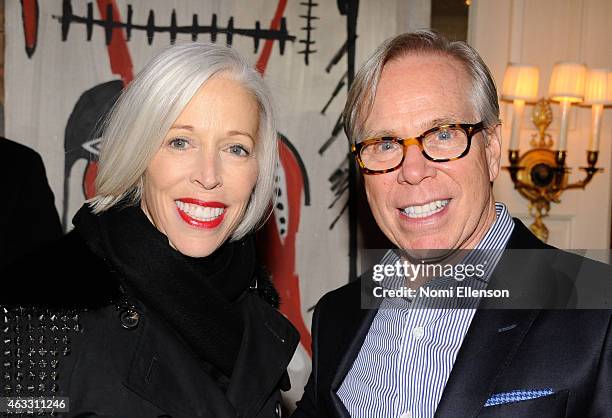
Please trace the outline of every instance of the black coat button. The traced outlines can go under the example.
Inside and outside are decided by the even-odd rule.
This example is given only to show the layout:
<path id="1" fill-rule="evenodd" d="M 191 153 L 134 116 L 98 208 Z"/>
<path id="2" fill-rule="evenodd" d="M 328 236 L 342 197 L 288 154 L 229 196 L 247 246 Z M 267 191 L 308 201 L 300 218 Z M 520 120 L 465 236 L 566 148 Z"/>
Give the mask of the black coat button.
<path id="1" fill-rule="evenodd" d="M 280 402 L 278 400 L 275 405 L 275 417 L 278 418 L 282 418 L 283 413 L 282 412 L 282 407 Z"/>
<path id="2" fill-rule="evenodd" d="M 123 327 L 127 329 L 132 329 L 137 327 L 139 322 L 140 317 L 140 313 L 132 309 L 125 309 L 120 314 L 120 320 Z"/>

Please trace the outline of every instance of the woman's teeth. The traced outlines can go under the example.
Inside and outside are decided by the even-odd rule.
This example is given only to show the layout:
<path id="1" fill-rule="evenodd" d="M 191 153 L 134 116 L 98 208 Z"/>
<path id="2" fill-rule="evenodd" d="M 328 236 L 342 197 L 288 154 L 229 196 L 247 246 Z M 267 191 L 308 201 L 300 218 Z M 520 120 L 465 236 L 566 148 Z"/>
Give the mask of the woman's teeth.
<path id="1" fill-rule="evenodd" d="M 427 217 L 439 212 L 449 203 L 449 199 L 444 200 L 437 200 L 426 204 L 421 206 L 410 206 L 403 209 L 402 211 L 407 217 L 412 218 L 422 218 Z"/>
<path id="2" fill-rule="evenodd" d="M 191 217 L 197 220 L 204 221 L 209 221 L 214 219 L 218 217 L 223 214 L 225 208 L 221 208 L 209 207 L 186 203 L 181 201 L 175 201 L 177 207 Z"/>

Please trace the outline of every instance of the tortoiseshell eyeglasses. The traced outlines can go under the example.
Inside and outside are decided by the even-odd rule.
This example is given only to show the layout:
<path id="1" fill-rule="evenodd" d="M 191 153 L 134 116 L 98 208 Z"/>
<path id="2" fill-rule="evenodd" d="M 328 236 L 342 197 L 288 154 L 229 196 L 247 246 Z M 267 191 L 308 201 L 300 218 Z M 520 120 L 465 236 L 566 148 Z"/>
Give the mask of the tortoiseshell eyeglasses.
<path id="1" fill-rule="evenodd" d="M 471 143 L 471 138 L 477 133 L 485 128 L 483 121 L 475 124 L 447 124 L 432 128 L 417 137 L 409 138 L 402 138 L 386 136 L 370 138 L 360 142 L 352 144 L 351 150 L 363 172 L 367 174 L 381 174 L 390 172 L 399 168 L 403 163 L 408 145 L 414 144 L 419 146 L 425 159 L 436 162 L 445 162 L 461 158 L 468 154 Z"/>

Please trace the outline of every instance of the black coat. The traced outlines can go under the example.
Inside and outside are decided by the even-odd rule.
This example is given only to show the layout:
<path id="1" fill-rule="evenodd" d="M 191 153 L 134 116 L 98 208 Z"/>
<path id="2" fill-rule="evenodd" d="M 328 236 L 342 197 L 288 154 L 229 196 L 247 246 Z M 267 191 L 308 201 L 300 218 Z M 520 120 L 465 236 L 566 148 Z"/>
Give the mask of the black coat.
<path id="1" fill-rule="evenodd" d="M 24 259 L 3 274 L 2 280 L 12 282 L 14 287 L 0 296 L 0 305 L 4 304 L 3 353 L 3 396 L 64 396 L 70 399 L 70 417 L 108 416 L 119 417 L 278 417 L 281 410 L 279 389 L 286 390 L 290 387 L 286 369 L 299 339 L 297 331 L 275 308 L 262 299 L 271 285 L 260 278 L 258 284 L 260 288 L 247 291 L 238 299 L 244 321 L 244 331 L 241 348 L 229 383 L 224 381 L 210 366 L 202 362 L 167 323 L 149 308 L 124 292 L 104 262 L 92 254 L 77 232 L 73 231 L 37 256 Z"/>
<path id="2" fill-rule="evenodd" d="M 439 418 L 488 417 L 612 417 L 612 310 L 477 309 L 456 359 L 435 414 Z M 361 309 L 368 287 L 358 280 L 325 295 L 317 305 L 313 316 L 312 335 L 313 368 L 304 395 L 292 417 L 349 417 L 348 412 L 336 392 L 353 365 L 378 309 Z M 515 227 L 507 245 L 507 249 L 536 249 L 545 251 L 531 252 L 532 262 L 502 259 L 494 272 L 489 287 L 499 287 L 500 270 L 517 271 L 523 274 L 506 274 L 507 284 L 519 283 L 531 285 L 530 289 L 544 297 L 552 295 L 552 306 L 564 305 L 559 300 L 577 304 L 576 287 L 581 285 L 568 276 L 587 271 L 594 280 L 583 285 L 579 292 L 585 305 L 584 294 L 597 288 L 598 294 L 586 295 L 593 298 L 600 296 L 596 306 L 603 306 L 611 300 L 612 269 L 608 266 L 564 253 L 545 245 L 535 238 L 520 221 L 515 220 Z M 555 394 L 538 398 L 485 407 L 486 401 L 494 394 L 538 388 L 554 388 Z M 552 264 L 542 257 L 550 256 L 562 264 Z M 514 290 L 525 289 L 516 285 Z M 550 299 L 536 298 L 541 302 Z M 369 277 L 361 277 L 369 283 Z"/>
<path id="3" fill-rule="evenodd" d="M 0 207 L 0 269 L 8 265 L 18 257 L 32 251 L 46 242 L 55 240 L 61 237 L 62 231 L 58 214 L 55 207 L 53 194 L 48 183 L 43 162 L 39 154 L 25 146 L 1 137 L 0 138 L 0 190 L 2 190 L 2 203 Z"/>

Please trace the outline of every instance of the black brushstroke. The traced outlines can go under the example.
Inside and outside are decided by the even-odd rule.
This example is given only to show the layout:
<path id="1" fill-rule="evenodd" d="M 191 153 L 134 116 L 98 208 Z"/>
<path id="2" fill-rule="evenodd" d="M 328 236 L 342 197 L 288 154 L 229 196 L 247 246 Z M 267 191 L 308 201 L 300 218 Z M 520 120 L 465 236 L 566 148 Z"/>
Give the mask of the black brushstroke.
<path id="1" fill-rule="evenodd" d="M 128 42 L 131 40 L 132 26 L 133 13 L 133 9 L 131 5 L 129 3 L 127 6 L 127 12 L 126 33 L 126 38 Z"/>
<path id="2" fill-rule="evenodd" d="M 146 30 L 148 43 L 151 45 L 153 41 L 154 35 L 155 22 L 155 18 L 153 10 L 150 10 L 147 21 Z"/>
<path id="3" fill-rule="evenodd" d="M 171 14 L 171 18 L 170 31 L 169 30 L 170 36 L 170 43 L 173 44 L 175 43 L 177 34 L 177 20 L 176 13 L 175 9 L 173 9 Z"/>
<path id="4" fill-rule="evenodd" d="M 319 155 L 323 155 L 331 145 L 335 142 L 343 128 L 343 116 L 341 113 L 336 122 L 329 138 L 323 144 L 318 151 Z"/>
<path id="5" fill-rule="evenodd" d="M 304 50 L 297 52 L 304 55 L 304 60 L 306 65 L 309 65 L 309 58 L 310 54 L 317 52 L 311 48 L 316 42 L 312 40 L 312 31 L 316 28 L 312 26 L 312 21 L 320 19 L 317 17 L 312 15 L 312 9 L 318 5 L 318 3 L 315 3 L 311 0 L 306 1 L 308 2 L 302 2 L 299 4 L 307 7 L 307 11 L 305 15 L 298 16 L 306 20 L 306 26 L 300 29 L 306 31 L 306 39 L 300 39 L 298 43 L 304 44 Z"/>
<path id="6" fill-rule="evenodd" d="M 348 168 L 346 165 L 347 161 L 350 162 L 350 155 L 347 155 L 340 165 L 336 169 L 328 179 L 328 181 L 331 185 L 330 189 L 334 194 L 335 197 L 331 203 L 328 207 L 328 209 L 333 208 L 339 199 L 348 191 L 349 187 Z"/>
<path id="7" fill-rule="evenodd" d="M 88 2 L 87 7 L 87 20 L 88 18 L 86 25 L 86 37 L 87 41 L 91 41 L 93 32 L 93 4 Z"/>
<path id="8" fill-rule="evenodd" d="M 344 86 L 346 85 L 345 81 L 344 81 L 347 75 L 346 71 L 342 76 L 333 92 L 331 96 L 321 111 L 321 114 L 324 115 L 328 108 Z"/>
<path id="9" fill-rule="evenodd" d="M 211 42 L 216 44 L 216 40 L 218 31 L 217 20 L 217 15 L 212 13 L 210 30 Z M 193 31 L 192 36 L 198 32 Z"/>
<path id="10" fill-rule="evenodd" d="M 329 226 L 329 230 L 332 230 L 335 226 L 338 221 L 339 221 L 346 210 L 349 206 L 350 202 L 348 201 L 347 201 L 340 211 L 339 213 Z M 353 259 L 350 252 L 349 253 L 349 261 L 350 259 L 349 268 L 349 281 L 353 281 L 350 279 L 350 275 L 352 268 L 353 263 L 352 261 Z M 350 194 L 349 192 L 349 196 L 350 198 Z M 356 264 L 355 267 L 356 269 Z"/>
<path id="11" fill-rule="evenodd" d="M 114 26 L 114 16 L 112 4 L 108 3 L 106 9 L 106 18 L 104 23 L 105 35 L 105 41 L 107 46 L 109 45 L 112 39 Z"/>
<path id="12" fill-rule="evenodd" d="M 261 30 L 261 26 L 259 21 L 256 21 L 255 24 L 255 29 L 256 31 L 260 31 Z M 257 50 L 258 50 L 259 44 L 259 39 L 255 38 L 254 41 L 254 49 Z"/>
<path id="13" fill-rule="evenodd" d="M 344 190 L 348 187 L 348 176 L 345 176 L 341 182 L 339 182 L 332 187 L 332 191 L 334 191 L 334 196 L 338 196 L 342 194 Z"/>
<path id="14" fill-rule="evenodd" d="M 66 41 L 72 23 L 85 24 L 88 29 L 88 41 L 91 37 L 89 34 L 94 26 L 104 27 L 106 44 L 110 44 L 113 34 L 113 30 L 118 28 L 125 29 L 127 41 L 131 39 L 132 31 L 146 31 L 147 41 L 151 45 L 156 33 L 169 33 L 171 43 L 174 43 L 178 34 L 191 34 L 191 38 L 195 41 L 200 34 L 209 34 L 211 42 L 216 42 L 218 34 L 225 34 L 227 44 L 231 47 L 234 36 L 240 36 L 252 38 L 254 43 L 254 53 L 258 52 L 260 40 L 273 40 L 278 41 L 280 54 L 284 54 L 286 42 L 294 42 L 296 37 L 289 34 L 286 23 L 286 18 L 281 18 L 279 30 L 267 29 L 262 29 L 260 23 L 256 20 L 254 28 L 234 28 L 234 18 L 230 17 L 226 28 L 218 26 L 216 13 L 212 15 L 211 26 L 199 25 L 197 15 L 193 15 L 191 24 L 183 26 L 178 25 L 175 10 L 172 11 L 170 26 L 155 26 L 155 16 L 153 10 L 149 11 L 146 25 L 134 24 L 132 20 L 133 12 L 132 6 L 128 4 L 127 11 L 128 18 L 126 22 L 115 21 L 112 11 L 113 6 L 109 5 L 106 19 L 95 19 L 89 12 L 90 3 L 88 3 L 88 12 L 86 17 L 74 15 L 71 0 L 63 0 L 62 16 L 52 16 L 61 23 L 62 41 Z"/>
<path id="15" fill-rule="evenodd" d="M 228 22 L 226 34 L 226 44 L 231 46 L 233 42 L 234 21 L 234 17 L 230 17 Z"/>
<path id="16" fill-rule="evenodd" d="M 335 197 L 336 196 L 332 202 L 328 207 L 328 209 L 332 209 L 335 205 L 341 198 L 349 188 L 348 181 L 348 179 L 347 179 L 344 186 L 337 192 L 335 193 Z M 332 227 L 331 224 L 330 227 Z"/>
<path id="17" fill-rule="evenodd" d="M 195 42 L 197 39 L 197 35 L 196 31 L 198 26 L 199 26 L 198 20 L 198 16 L 197 14 L 193 14 L 192 19 L 192 31 L 191 38 L 192 42 Z M 215 18 L 216 20 L 216 15 Z"/>
<path id="18" fill-rule="evenodd" d="M 343 160 L 343 161 L 339 167 L 329 176 L 328 181 L 329 182 L 333 184 L 334 184 L 344 181 L 342 180 L 345 175 L 346 171 L 346 167 L 345 166 L 346 160 Z M 334 189 L 333 185 L 332 187 L 332 191 Z"/>
<path id="19" fill-rule="evenodd" d="M 68 0 L 64 0 L 62 4 L 62 15 L 60 20 L 61 24 L 61 29 L 62 39 L 64 42 L 67 38 L 69 32 L 71 19 L 64 17 L 66 16 L 73 16 L 73 11 L 71 2 Z M 93 17 L 91 20 L 93 25 Z"/>
<path id="20" fill-rule="evenodd" d="M 348 48 L 348 39 L 351 39 L 351 42 L 355 43 L 357 36 L 356 34 L 353 38 L 347 38 L 347 40 L 332 58 L 324 70 L 328 73 L 330 73 L 332 68 L 336 65 L 338 64 L 338 63 L 347 52 Z"/>

